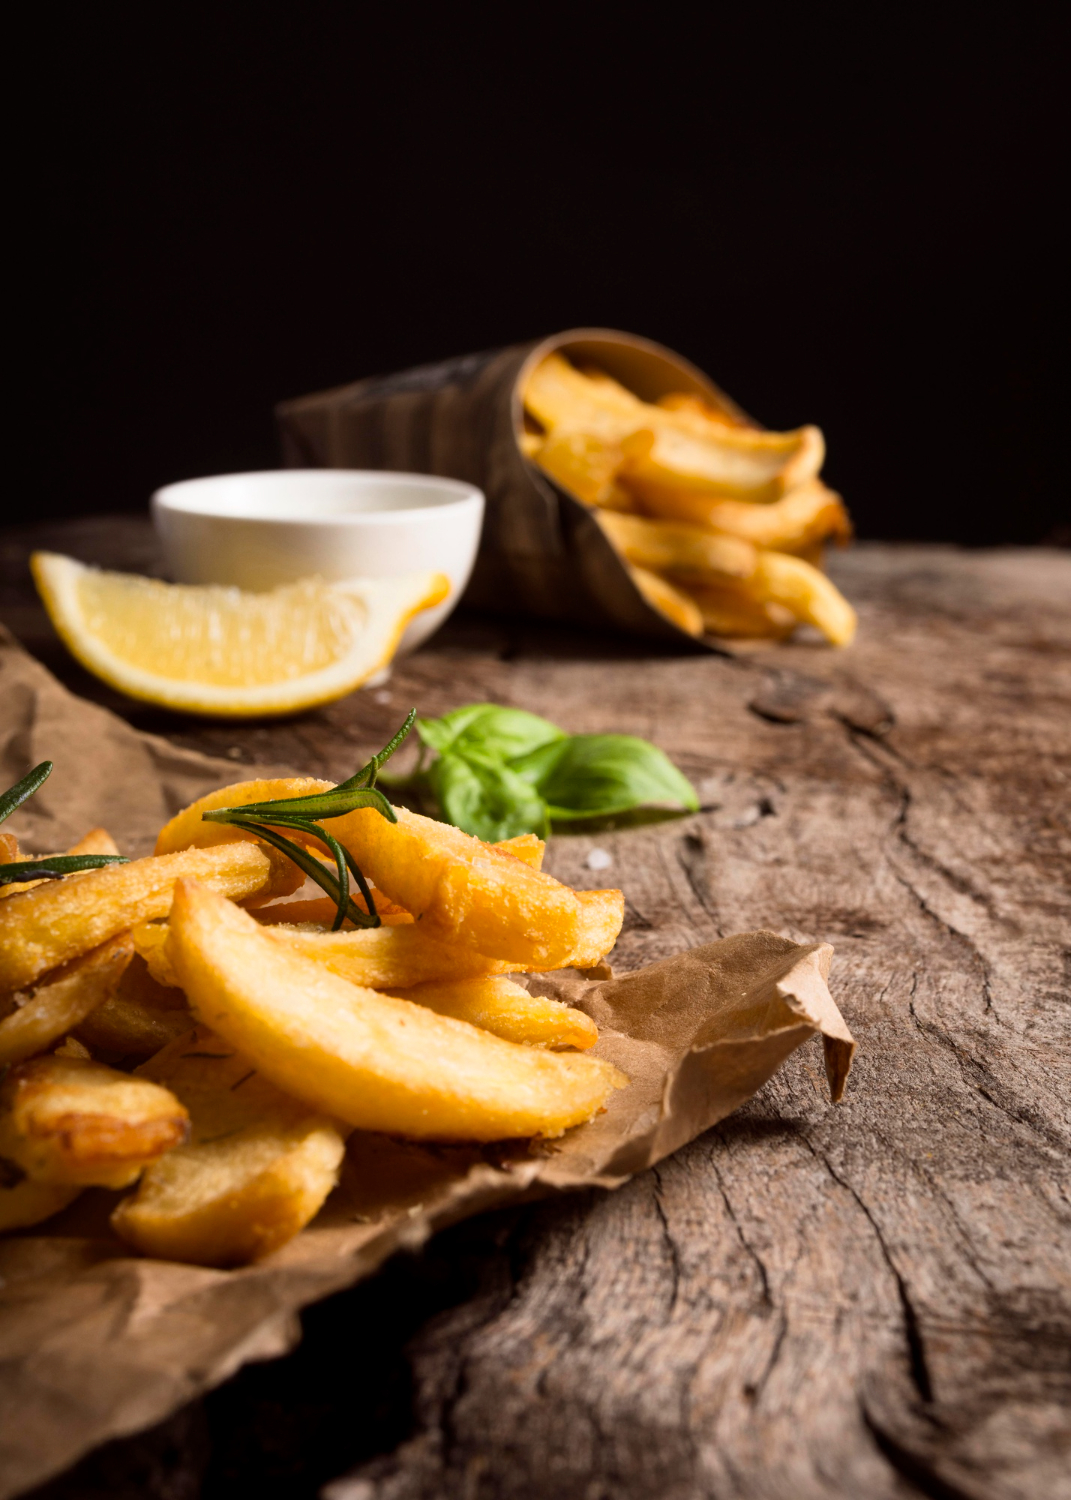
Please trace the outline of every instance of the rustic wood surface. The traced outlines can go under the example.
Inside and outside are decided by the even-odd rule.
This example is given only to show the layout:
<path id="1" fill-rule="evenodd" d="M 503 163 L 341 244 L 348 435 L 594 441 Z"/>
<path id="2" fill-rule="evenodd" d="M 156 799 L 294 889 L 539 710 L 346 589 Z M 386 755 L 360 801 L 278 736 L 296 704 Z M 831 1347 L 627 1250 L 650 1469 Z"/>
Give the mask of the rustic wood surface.
<path id="1" fill-rule="evenodd" d="M 120 702 L 72 667 L 24 589 L 24 552 L 40 541 L 91 559 L 151 568 L 154 554 L 143 522 L 125 520 L 6 535 L 0 616 L 64 679 L 152 730 L 213 753 L 344 778 L 415 703 L 427 714 L 484 698 L 534 709 L 573 731 L 627 731 L 655 739 L 697 783 L 703 811 L 685 819 L 553 840 L 547 865 L 576 886 L 622 885 L 628 916 L 613 962 L 622 970 L 739 929 L 763 926 L 836 946 L 831 988 L 861 1046 L 844 1104 L 829 1106 L 817 1057 L 806 1048 L 739 1114 L 623 1188 L 491 1215 L 440 1235 L 428 1248 L 306 1316 L 306 1342 L 291 1358 L 249 1370 L 154 1433 L 111 1446 L 47 1489 L 48 1496 L 153 1495 L 315 1495 L 326 1480 L 331 1500 L 533 1497 L 795 1500 L 924 1496 L 1035 1500 L 1071 1494 L 1071 1266 L 1068 1075 L 1071 986 L 1071 555 L 1043 551 L 970 554 L 934 547 L 857 546 L 834 569 L 861 614 L 859 643 L 844 653 L 801 642 L 706 659 L 505 621 L 457 619 L 381 688 L 296 720 L 241 728 L 204 725 Z M 612 856 L 608 870 L 591 868 L 596 847 Z"/>

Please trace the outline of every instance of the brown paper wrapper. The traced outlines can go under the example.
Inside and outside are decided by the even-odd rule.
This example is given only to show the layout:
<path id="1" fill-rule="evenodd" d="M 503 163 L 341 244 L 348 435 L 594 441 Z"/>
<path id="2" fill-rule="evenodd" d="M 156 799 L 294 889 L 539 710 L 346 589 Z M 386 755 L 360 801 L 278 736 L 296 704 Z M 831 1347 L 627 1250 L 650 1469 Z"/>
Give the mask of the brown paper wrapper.
<path id="1" fill-rule="evenodd" d="M 526 458 L 517 442 L 523 419 L 522 392 L 528 370 L 553 351 L 595 363 L 648 402 L 674 391 L 698 395 L 735 418 L 751 421 L 708 377 L 674 352 L 636 336 L 611 330 L 577 329 L 506 349 L 460 357 L 281 403 L 276 409 L 284 462 L 287 466 L 380 469 L 426 473 L 467 480 L 485 491 L 487 505 L 479 556 L 464 601 L 478 608 L 611 629 L 683 646 L 718 649 L 681 631 L 645 601 L 590 510 Z"/>
<path id="2" fill-rule="evenodd" d="M 368 1275 L 398 1248 L 418 1246 L 433 1230 L 484 1209 L 579 1186 L 613 1188 L 722 1119 L 755 1093 L 797 1046 L 820 1034 L 832 1098 L 842 1094 L 855 1045 L 826 985 L 832 948 L 796 944 L 771 932 L 752 932 L 709 944 L 630 974 L 593 982 L 570 972 L 532 977 L 532 986 L 582 1007 L 600 1026 L 597 1054 L 613 1060 L 631 1079 L 601 1116 L 555 1141 L 498 1143 L 489 1147 L 416 1144 L 360 1132 L 351 1138 L 340 1184 L 312 1225 L 282 1250 L 256 1265 L 229 1272 L 137 1258 L 109 1232 L 107 1216 L 118 1195 L 88 1191 L 60 1217 L 0 1240 L 0 1341 L 5 1356 L 0 1384 L 0 1496 L 12 1496 L 64 1469 L 95 1445 L 156 1423 L 251 1360 L 282 1354 L 299 1338 L 299 1309 Z M 7 785 L 42 758 L 57 762 L 51 781 L 10 823 L 31 851 L 62 848 L 95 823 L 107 826 L 126 853 L 145 852 L 161 822 L 188 801 L 232 779 L 236 768 L 139 733 L 106 711 L 74 697 L 0 632 L 0 760 Z"/>

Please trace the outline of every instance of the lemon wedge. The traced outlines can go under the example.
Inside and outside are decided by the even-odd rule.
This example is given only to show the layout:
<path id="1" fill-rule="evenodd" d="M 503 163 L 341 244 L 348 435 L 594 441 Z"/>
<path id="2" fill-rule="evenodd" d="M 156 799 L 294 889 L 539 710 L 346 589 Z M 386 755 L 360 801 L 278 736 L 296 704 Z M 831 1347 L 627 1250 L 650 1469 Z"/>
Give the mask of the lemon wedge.
<path id="1" fill-rule="evenodd" d="M 34 578 L 53 624 L 73 655 L 91 672 L 129 696 L 177 710 L 223 717 L 263 716 L 289 713 L 341 698 L 390 662 L 407 623 L 420 611 L 443 601 L 450 589 L 443 573 L 425 573 L 331 584 L 312 577 L 260 594 L 228 587 L 174 585 L 141 576 L 103 571 L 54 553 L 38 552 L 30 559 Z"/>

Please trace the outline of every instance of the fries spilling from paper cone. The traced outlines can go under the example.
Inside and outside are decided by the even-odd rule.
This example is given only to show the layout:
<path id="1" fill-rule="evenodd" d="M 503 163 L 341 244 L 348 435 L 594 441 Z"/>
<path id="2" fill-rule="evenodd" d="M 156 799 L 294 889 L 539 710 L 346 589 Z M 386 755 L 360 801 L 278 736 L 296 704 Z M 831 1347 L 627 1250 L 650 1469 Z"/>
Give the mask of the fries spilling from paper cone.
<path id="1" fill-rule="evenodd" d="M 574 366 L 561 352 L 551 352 L 529 372 L 523 390 L 525 429 L 521 439 L 525 454 L 560 486 L 595 511 L 601 528 L 627 566 L 637 590 L 651 606 L 692 636 L 783 637 L 800 625 L 814 626 L 834 645 L 847 645 L 855 633 L 855 613 L 821 569 L 824 544 L 846 542 L 852 531 L 842 499 L 819 480 L 826 447 L 819 428 L 808 425 L 786 434 L 761 430 L 692 395 L 674 393 L 646 403 L 600 369 Z"/>

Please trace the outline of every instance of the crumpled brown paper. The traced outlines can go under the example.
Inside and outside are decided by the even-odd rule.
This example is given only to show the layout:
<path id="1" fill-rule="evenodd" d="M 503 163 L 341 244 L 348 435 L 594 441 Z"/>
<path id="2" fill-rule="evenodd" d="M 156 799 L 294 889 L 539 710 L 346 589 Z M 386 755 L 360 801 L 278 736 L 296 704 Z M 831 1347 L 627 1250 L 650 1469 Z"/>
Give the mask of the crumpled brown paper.
<path id="1" fill-rule="evenodd" d="M 249 1361 L 283 1353 L 299 1338 L 298 1309 L 370 1274 L 398 1247 L 419 1245 L 435 1229 L 481 1210 L 574 1186 L 615 1187 L 719 1121 L 754 1094 L 794 1049 L 817 1033 L 822 1036 L 832 1098 L 842 1093 L 855 1044 L 826 987 L 831 947 L 801 946 L 767 931 L 737 935 L 616 978 L 592 982 L 569 972 L 532 978 L 531 986 L 581 1006 L 601 1027 L 597 1054 L 613 1060 L 632 1080 L 602 1115 L 553 1143 L 431 1146 L 360 1133 L 351 1137 L 340 1185 L 311 1227 L 265 1262 L 232 1272 L 136 1258 L 109 1231 L 107 1217 L 117 1195 L 92 1190 L 51 1222 L 0 1240 L 0 1496 L 11 1496 L 63 1470 L 93 1446 L 157 1422 Z M 8 784 L 42 758 L 57 762 L 52 781 L 12 823 L 31 849 L 62 848 L 93 824 L 104 823 L 127 853 L 145 852 L 159 825 L 181 805 L 234 777 L 234 767 L 139 733 L 106 711 L 73 697 L 7 636 L 0 636 L 0 773 Z"/>

